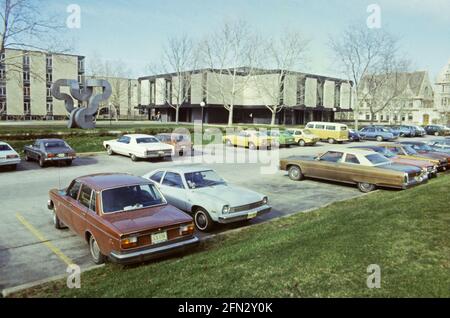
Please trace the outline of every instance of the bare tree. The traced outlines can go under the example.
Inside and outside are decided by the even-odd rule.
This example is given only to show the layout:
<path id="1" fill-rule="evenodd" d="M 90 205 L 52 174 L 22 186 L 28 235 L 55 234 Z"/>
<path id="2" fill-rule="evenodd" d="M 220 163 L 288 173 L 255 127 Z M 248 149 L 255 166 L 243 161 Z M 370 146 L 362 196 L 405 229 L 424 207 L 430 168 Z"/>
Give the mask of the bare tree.
<path id="1" fill-rule="evenodd" d="M 0 52 L 4 53 L 6 49 L 16 49 L 15 54 L 9 56 L 2 54 L 0 58 L 0 64 L 6 66 L 8 71 L 22 72 L 22 64 L 19 58 L 24 55 L 26 51 L 35 50 L 46 52 L 58 52 L 60 53 L 68 51 L 67 43 L 62 44 L 61 35 L 64 25 L 58 21 L 55 17 L 46 17 L 42 11 L 43 1 L 29 0 L 2 0 L 0 3 Z"/>
<path id="2" fill-rule="evenodd" d="M 335 37 L 331 37 L 329 45 L 341 66 L 344 72 L 354 83 L 354 92 L 352 102 L 352 107 L 354 111 L 355 127 L 358 130 L 359 122 L 359 115 L 360 103 L 365 98 L 361 98 L 357 95 L 360 91 L 360 84 L 361 80 L 370 74 L 375 74 L 382 77 L 387 75 L 391 68 L 385 66 L 396 64 L 398 52 L 398 40 L 392 35 L 386 31 L 379 29 L 370 29 L 364 25 L 351 25 L 341 34 Z"/>
<path id="3" fill-rule="evenodd" d="M 183 36 L 169 38 L 165 46 L 160 65 L 157 67 L 150 67 L 155 74 L 169 74 L 166 82 L 170 83 L 170 87 L 160 87 L 159 90 L 167 92 L 164 94 L 165 102 L 174 109 L 176 114 L 175 119 L 176 123 L 179 124 L 179 114 L 180 108 L 188 102 L 190 97 L 192 72 L 198 67 L 198 51 L 194 41 L 186 35 L 181 35 Z"/>
<path id="4" fill-rule="evenodd" d="M 255 73 L 256 69 L 255 65 L 258 48 L 260 42 L 257 36 L 253 34 L 247 24 L 242 21 L 226 22 L 219 30 L 213 33 L 203 42 L 202 51 L 204 54 L 204 62 L 211 71 L 209 78 L 213 80 L 204 89 L 209 97 L 213 97 L 221 102 L 226 110 L 229 112 L 228 124 L 230 127 L 233 123 L 233 116 L 235 103 L 248 85 L 250 80 Z"/>
<path id="5" fill-rule="evenodd" d="M 128 88 L 127 80 L 130 76 L 130 71 L 122 60 L 112 61 L 103 60 L 99 55 L 94 55 L 89 64 L 89 77 L 95 79 L 106 79 L 110 82 L 112 89 L 112 94 L 108 100 L 101 103 L 99 107 L 98 116 L 100 116 L 102 110 L 106 109 L 111 117 L 114 115 L 115 120 L 119 121 L 120 110 L 122 103 L 127 99 L 129 87 Z"/>
<path id="6" fill-rule="evenodd" d="M 271 126 L 275 125 L 276 116 L 284 107 L 284 100 L 286 79 L 287 75 L 292 74 L 304 60 L 304 56 L 308 46 L 309 41 L 302 36 L 299 32 L 285 32 L 279 39 L 270 39 L 263 44 L 262 57 L 260 61 L 261 66 L 268 65 L 274 69 L 269 72 L 262 71 L 255 74 L 257 74 L 254 78 L 254 85 L 257 89 L 265 106 L 271 113 Z"/>

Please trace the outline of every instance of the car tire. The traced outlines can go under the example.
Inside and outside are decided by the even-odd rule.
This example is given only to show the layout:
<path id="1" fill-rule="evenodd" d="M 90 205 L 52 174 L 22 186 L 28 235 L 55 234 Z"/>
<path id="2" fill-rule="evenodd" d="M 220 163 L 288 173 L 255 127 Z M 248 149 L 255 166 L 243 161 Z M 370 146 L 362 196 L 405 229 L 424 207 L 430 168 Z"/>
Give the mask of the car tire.
<path id="1" fill-rule="evenodd" d="M 29 162 L 30 160 L 31 162 L 31 159 L 25 151 L 24 158 L 25 156 L 25 161 Z"/>
<path id="2" fill-rule="evenodd" d="M 202 208 L 198 208 L 195 212 L 194 217 L 194 221 L 196 226 L 199 231 L 203 232 L 207 232 L 211 231 L 214 226 L 213 220 L 211 218 L 208 212 Z"/>
<path id="3" fill-rule="evenodd" d="M 376 186 L 372 184 L 361 182 L 359 182 L 358 185 L 357 184 L 359 190 L 364 193 L 368 193 L 373 191 L 376 190 Z"/>
<path id="4" fill-rule="evenodd" d="M 95 239 L 93 235 L 91 235 L 89 239 L 89 248 L 93 262 L 98 265 L 104 264 L 106 260 L 106 258 L 101 252 Z"/>
<path id="5" fill-rule="evenodd" d="M 291 166 L 288 171 L 289 178 L 294 181 L 300 181 L 304 179 L 304 176 L 302 172 L 300 167 L 296 166 Z"/>
<path id="6" fill-rule="evenodd" d="M 71 160 L 67 160 L 66 163 L 67 166 L 72 166 L 73 161 Z"/>
<path id="7" fill-rule="evenodd" d="M 111 147 L 111 146 L 108 145 L 106 148 L 107 154 L 110 156 L 114 155 L 114 153 Z"/>
<path id="8" fill-rule="evenodd" d="M 138 161 L 138 157 L 134 154 L 131 154 L 130 157 L 133 162 L 137 162 Z"/>
<path id="9" fill-rule="evenodd" d="M 381 136 L 377 136 L 376 139 L 376 141 L 381 142 L 383 141 L 383 137 Z"/>
<path id="10" fill-rule="evenodd" d="M 305 141 L 301 139 L 300 141 L 299 139 L 298 145 L 301 147 L 305 147 L 306 146 L 306 142 Z"/>
<path id="11" fill-rule="evenodd" d="M 53 211 L 53 222 L 54 226 L 56 229 L 61 230 L 65 228 L 65 227 L 58 217 L 55 211 Z"/>
<path id="12" fill-rule="evenodd" d="M 253 142 L 249 142 L 248 147 L 250 150 L 256 150 L 256 146 Z M 269 150 L 269 147 L 268 148 Z"/>
<path id="13" fill-rule="evenodd" d="M 39 157 L 39 161 L 37 162 L 39 162 L 39 166 L 42 168 L 46 167 L 45 166 L 45 160 L 41 157 Z"/>
<path id="14" fill-rule="evenodd" d="M 332 138 L 329 138 L 328 141 L 329 144 L 335 144 L 336 142 L 336 140 Z"/>

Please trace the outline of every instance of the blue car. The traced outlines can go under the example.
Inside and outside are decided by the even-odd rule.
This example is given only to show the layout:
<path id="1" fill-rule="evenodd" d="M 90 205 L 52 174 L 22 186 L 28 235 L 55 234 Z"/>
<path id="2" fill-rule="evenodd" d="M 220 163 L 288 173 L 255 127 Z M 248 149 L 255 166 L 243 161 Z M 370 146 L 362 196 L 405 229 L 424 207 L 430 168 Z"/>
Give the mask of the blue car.
<path id="1" fill-rule="evenodd" d="M 442 152 L 445 153 L 450 154 L 450 138 L 446 138 L 448 139 L 438 139 L 429 141 L 428 144 L 432 149 L 438 152 Z"/>
<path id="2" fill-rule="evenodd" d="M 415 131 L 411 128 L 407 126 L 403 126 L 392 126 L 391 128 L 393 131 L 398 133 L 400 137 L 414 137 L 415 135 Z"/>
<path id="3" fill-rule="evenodd" d="M 379 142 L 386 141 L 393 141 L 399 138 L 391 131 L 383 127 L 371 126 L 367 126 L 369 127 L 365 127 L 359 131 L 359 135 L 361 136 L 361 139 L 368 140 L 375 140 Z"/>
<path id="4" fill-rule="evenodd" d="M 361 137 L 358 132 L 352 129 L 349 129 L 349 140 L 353 142 L 357 142 L 361 141 Z"/>

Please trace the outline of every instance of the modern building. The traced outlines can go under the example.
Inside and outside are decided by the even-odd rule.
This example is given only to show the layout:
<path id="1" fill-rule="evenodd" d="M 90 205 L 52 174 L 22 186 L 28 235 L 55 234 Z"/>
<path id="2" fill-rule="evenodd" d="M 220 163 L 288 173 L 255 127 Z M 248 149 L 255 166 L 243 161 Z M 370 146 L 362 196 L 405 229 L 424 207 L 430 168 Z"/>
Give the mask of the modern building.
<path id="1" fill-rule="evenodd" d="M 438 76 L 435 86 L 435 105 L 441 116 L 441 124 L 450 124 L 450 60 Z"/>
<path id="2" fill-rule="evenodd" d="M 104 77 L 86 76 L 86 79 L 105 79 L 111 84 L 112 90 L 112 95 L 108 100 L 101 103 L 99 111 L 99 118 L 106 119 L 110 118 L 124 120 L 145 120 L 149 116 L 140 113 L 136 106 L 138 105 L 138 79 L 133 79 L 114 77 Z"/>
<path id="3" fill-rule="evenodd" d="M 420 71 L 409 73 L 392 74 L 387 85 L 385 84 L 382 89 L 378 88 L 371 89 L 370 81 L 365 77 L 359 85 L 358 96 L 359 107 L 355 116 L 358 116 L 360 121 L 394 124 L 408 124 L 427 125 L 439 121 L 440 116 L 434 104 L 434 96 L 432 84 L 427 71 Z M 369 105 L 373 105 L 374 115 L 372 113 Z M 380 98 L 372 96 L 382 96 Z M 377 91 L 371 91 L 378 89 Z"/>
<path id="4" fill-rule="evenodd" d="M 179 122 L 191 122 L 202 119 L 201 103 L 205 103 L 203 119 L 205 123 L 218 123 L 223 124 L 228 122 L 229 111 L 224 107 L 234 101 L 233 123 L 244 123 L 267 124 L 271 121 L 272 111 L 266 106 L 271 104 L 269 91 L 274 92 L 280 90 L 280 102 L 282 106 L 276 114 L 276 123 L 285 125 L 304 124 L 310 121 L 333 121 L 337 112 L 351 112 L 350 105 L 352 87 L 353 83 L 347 80 L 305 73 L 261 69 L 256 71 L 249 72 L 248 68 L 240 68 L 235 76 L 225 70 L 203 69 L 183 73 L 179 82 L 177 74 L 164 74 L 139 78 L 139 109 L 141 113 L 147 114 L 149 118 L 159 113 L 163 121 L 171 122 L 175 120 L 175 109 L 169 105 L 174 105 L 173 101 L 176 97 L 175 87 L 182 87 L 184 99 L 179 114 Z M 280 83 L 279 78 L 282 73 L 284 74 Z M 233 85 L 240 87 L 232 90 Z"/>
<path id="5" fill-rule="evenodd" d="M 0 61 L 0 120 L 54 120 L 67 118 L 67 112 L 64 105 L 64 102 L 53 98 L 51 92 L 51 86 L 54 80 L 61 79 L 78 79 L 81 86 L 83 80 L 85 69 L 85 58 L 81 56 L 65 54 L 55 54 L 36 51 L 27 51 L 12 49 L 6 49 L 2 54 Z"/>

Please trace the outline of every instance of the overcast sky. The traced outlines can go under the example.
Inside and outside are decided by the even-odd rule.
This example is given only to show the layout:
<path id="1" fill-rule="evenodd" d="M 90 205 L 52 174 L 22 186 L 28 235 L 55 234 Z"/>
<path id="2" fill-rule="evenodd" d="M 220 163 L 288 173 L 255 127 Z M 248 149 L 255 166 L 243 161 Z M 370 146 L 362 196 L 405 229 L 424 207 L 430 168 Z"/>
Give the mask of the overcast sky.
<path id="1" fill-rule="evenodd" d="M 401 38 L 402 47 L 414 64 L 416 70 L 429 70 L 432 82 L 450 58 L 450 0 L 248 0 L 47 0 L 45 10 L 59 15 L 64 22 L 68 15 L 67 6 L 75 3 L 81 7 L 81 29 L 69 29 L 65 37 L 74 43 L 74 53 L 89 56 L 96 54 L 104 59 L 124 61 L 133 72 L 133 76 L 147 75 L 146 66 L 157 62 L 166 39 L 176 34 L 185 33 L 200 38 L 216 28 L 226 19 L 244 19 L 257 31 L 262 35 L 275 36 L 287 28 L 301 31 L 312 40 L 309 53 L 309 60 L 303 71 L 326 75 L 339 76 L 338 71 L 327 45 L 329 35 L 338 34 L 349 24 L 360 23 L 365 24 L 368 16 L 367 9 L 370 4 L 377 4 L 381 7 L 382 27 Z"/>

